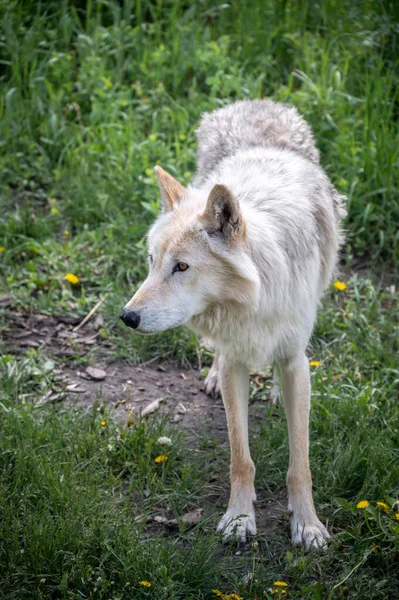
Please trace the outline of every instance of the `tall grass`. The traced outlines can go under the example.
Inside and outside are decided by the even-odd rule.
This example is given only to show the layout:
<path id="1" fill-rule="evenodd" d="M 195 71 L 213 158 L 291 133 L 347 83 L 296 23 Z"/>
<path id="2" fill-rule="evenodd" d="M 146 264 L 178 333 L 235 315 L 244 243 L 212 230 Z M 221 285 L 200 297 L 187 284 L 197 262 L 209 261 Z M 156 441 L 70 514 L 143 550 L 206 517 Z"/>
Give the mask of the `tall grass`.
<path id="1" fill-rule="evenodd" d="M 13 219 L 16 199 L 41 207 L 35 218 L 45 217 L 49 196 L 58 198 L 64 219 L 72 229 L 91 228 L 112 222 L 119 230 L 123 218 L 146 225 L 157 205 L 157 194 L 150 169 L 159 161 L 186 182 L 194 168 L 195 143 L 193 132 L 201 113 L 238 98 L 269 97 L 297 105 L 313 126 L 327 172 L 349 199 L 348 229 L 351 253 L 391 259 L 398 247 L 398 153 L 397 30 L 393 3 L 361 2 L 322 2 L 315 6 L 307 2 L 256 1 L 250 4 L 209 2 L 189 3 L 179 2 L 73 2 L 56 2 L 4 2 L 1 9 L 2 39 L 1 117 L 3 201 L 8 207 L 7 217 Z M 2 236 L 7 236 L 8 218 L 2 217 Z M 54 235 L 61 229 L 59 221 L 51 229 Z"/>

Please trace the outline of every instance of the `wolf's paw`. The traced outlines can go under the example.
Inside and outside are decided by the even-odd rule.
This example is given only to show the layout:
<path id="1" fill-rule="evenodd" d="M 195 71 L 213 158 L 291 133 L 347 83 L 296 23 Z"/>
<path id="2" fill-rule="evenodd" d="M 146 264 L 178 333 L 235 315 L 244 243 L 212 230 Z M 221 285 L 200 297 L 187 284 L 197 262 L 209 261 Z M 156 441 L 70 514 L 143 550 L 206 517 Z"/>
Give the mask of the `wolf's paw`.
<path id="1" fill-rule="evenodd" d="M 211 368 L 205 380 L 205 388 L 206 394 L 214 398 L 220 396 L 221 392 L 219 373 L 217 369 Z"/>
<path id="2" fill-rule="evenodd" d="M 304 523 L 302 519 L 297 519 L 292 515 L 291 521 L 292 543 L 297 546 L 302 546 L 307 550 L 312 548 L 323 549 L 327 548 L 327 541 L 330 537 L 330 536 L 325 526 L 315 517 L 314 521 L 308 524 Z"/>
<path id="3" fill-rule="evenodd" d="M 239 514 L 230 508 L 225 514 L 220 521 L 217 527 L 217 533 L 223 533 L 223 540 L 225 543 L 230 542 L 235 540 L 239 543 L 245 543 L 249 536 L 254 536 L 256 533 L 255 513 L 253 508 L 248 514 Z"/>

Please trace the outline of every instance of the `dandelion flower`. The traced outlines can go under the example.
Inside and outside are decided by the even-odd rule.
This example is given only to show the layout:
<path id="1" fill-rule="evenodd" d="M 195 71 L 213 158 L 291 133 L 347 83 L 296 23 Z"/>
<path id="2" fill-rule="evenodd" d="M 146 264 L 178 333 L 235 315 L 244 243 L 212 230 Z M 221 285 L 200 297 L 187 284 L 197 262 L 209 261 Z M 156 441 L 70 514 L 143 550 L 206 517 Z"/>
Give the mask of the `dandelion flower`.
<path id="1" fill-rule="evenodd" d="M 66 230 L 64 232 L 64 236 L 67 237 L 70 235 L 70 232 Z"/>
<path id="2" fill-rule="evenodd" d="M 312 367 L 318 367 L 320 365 L 320 361 L 314 360 L 312 361 L 310 361 L 309 365 Z"/>
<path id="3" fill-rule="evenodd" d="M 159 455 L 154 459 L 156 463 L 162 463 L 167 461 L 168 460 L 168 456 L 164 455 Z"/>
<path id="4" fill-rule="evenodd" d="M 388 513 L 389 507 L 386 503 L 379 501 L 375 503 L 377 504 L 376 505 L 384 511 Z"/>
<path id="5" fill-rule="evenodd" d="M 243 600 L 243 598 L 234 593 L 232 593 L 225 596 L 226 600 Z"/>
<path id="6" fill-rule="evenodd" d="M 168 446 L 172 445 L 172 441 L 169 437 L 163 436 L 162 436 L 158 438 L 157 443 L 163 445 L 168 445 Z"/>
<path id="7" fill-rule="evenodd" d="M 141 580 L 139 583 L 141 586 L 149 588 L 152 585 L 151 582 L 150 582 L 146 580 Z"/>
<path id="8" fill-rule="evenodd" d="M 399 522 L 399 512 L 396 512 L 398 513 L 394 513 L 396 514 L 394 515 L 397 521 L 398 520 Z"/>
<path id="9" fill-rule="evenodd" d="M 5 248 L 2 246 L 0 246 L 0 253 L 4 252 Z"/>
<path id="10" fill-rule="evenodd" d="M 211 590 L 215 595 L 223 600 L 225 600 L 227 596 L 224 593 L 217 589 L 213 589 L 215 590 Z"/>
<path id="11" fill-rule="evenodd" d="M 149 138 L 152 141 L 156 141 L 157 137 L 155 133 L 154 133 L 150 135 Z"/>
<path id="12" fill-rule="evenodd" d="M 77 285 L 79 282 L 79 277 L 71 273 L 67 273 L 65 276 L 65 279 L 70 283 L 73 285 Z"/>
<path id="13" fill-rule="evenodd" d="M 364 509 L 368 507 L 370 503 L 366 500 L 361 500 L 363 501 L 359 501 L 356 506 L 359 509 Z"/>
<path id="14" fill-rule="evenodd" d="M 336 289 L 340 291 L 345 291 L 343 290 L 347 289 L 347 285 L 345 283 L 338 280 L 333 283 L 335 284 L 333 284 Z"/>
<path id="15" fill-rule="evenodd" d="M 278 594 L 277 593 L 280 595 L 287 594 L 286 590 L 282 588 L 276 588 L 272 590 L 274 594 Z"/>
<path id="16" fill-rule="evenodd" d="M 289 585 L 286 582 L 278 580 L 273 583 L 274 586 L 279 587 L 286 587 Z"/>
<path id="17" fill-rule="evenodd" d="M 106 420 L 102 420 L 100 424 L 101 424 L 102 427 L 106 427 L 107 426 L 107 422 Z"/>

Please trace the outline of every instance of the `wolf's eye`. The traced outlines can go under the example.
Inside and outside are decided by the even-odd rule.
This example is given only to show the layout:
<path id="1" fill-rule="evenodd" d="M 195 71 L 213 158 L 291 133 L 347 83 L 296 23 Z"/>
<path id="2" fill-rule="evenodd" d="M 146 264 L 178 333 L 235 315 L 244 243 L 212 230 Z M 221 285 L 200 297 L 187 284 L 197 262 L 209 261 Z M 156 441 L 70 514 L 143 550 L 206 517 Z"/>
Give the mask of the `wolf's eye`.
<path id="1" fill-rule="evenodd" d="M 151 265 L 153 262 L 153 258 L 152 254 L 149 253 L 148 256 L 148 261 Z"/>
<path id="2" fill-rule="evenodd" d="M 189 267 L 189 265 L 183 262 L 180 262 L 176 264 L 172 272 L 182 271 L 186 271 Z"/>

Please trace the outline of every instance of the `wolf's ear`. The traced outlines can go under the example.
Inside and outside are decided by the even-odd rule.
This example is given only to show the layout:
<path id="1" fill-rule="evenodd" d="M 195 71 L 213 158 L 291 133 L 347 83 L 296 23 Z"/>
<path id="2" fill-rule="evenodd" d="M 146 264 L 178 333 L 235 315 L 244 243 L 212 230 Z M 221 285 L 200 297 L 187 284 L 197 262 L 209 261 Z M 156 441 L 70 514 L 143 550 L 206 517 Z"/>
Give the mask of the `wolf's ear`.
<path id="1" fill-rule="evenodd" d="M 200 218 L 206 229 L 209 233 L 216 232 L 221 232 L 226 239 L 235 236 L 240 236 L 245 232 L 244 223 L 238 199 L 234 196 L 228 188 L 220 184 L 216 184 L 212 189 L 208 198 L 205 210 Z"/>
<path id="2" fill-rule="evenodd" d="M 186 193 L 186 189 L 173 177 L 159 166 L 155 166 L 154 170 L 157 176 L 161 195 L 162 207 L 165 212 L 172 211 L 175 205 Z"/>

